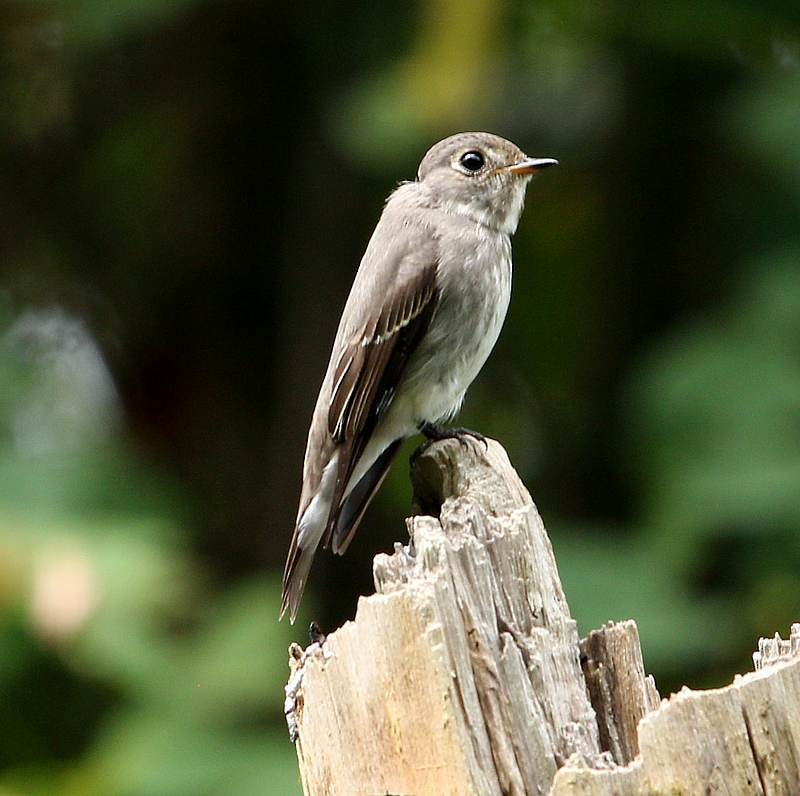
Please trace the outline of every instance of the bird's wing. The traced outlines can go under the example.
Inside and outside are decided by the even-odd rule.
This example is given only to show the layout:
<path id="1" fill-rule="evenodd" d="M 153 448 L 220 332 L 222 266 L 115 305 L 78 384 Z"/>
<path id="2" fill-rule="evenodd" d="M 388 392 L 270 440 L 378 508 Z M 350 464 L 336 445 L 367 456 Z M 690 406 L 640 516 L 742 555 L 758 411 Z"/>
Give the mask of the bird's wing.
<path id="1" fill-rule="evenodd" d="M 362 328 L 343 347 L 337 359 L 333 374 L 333 386 L 328 414 L 328 432 L 337 444 L 339 452 L 337 478 L 324 540 L 327 547 L 336 528 L 343 497 L 354 468 L 380 418 L 388 409 L 409 358 L 426 330 L 437 301 L 436 270 L 438 265 L 434 262 L 417 270 L 412 277 L 396 282 L 381 304 L 370 314 Z M 352 535 L 350 528 L 338 528 L 336 548 L 343 547 L 338 540 L 349 540 Z"/>
<path id="2" fill-rule="evenodd" d="M 305 544 L 301 535 L 302 519 L 321 486 L 324 468 L 336 456 L 336 480 L 325 519 L 324 540 L 326 547 L 334 537 L 334 547 L 341 553 L 351 539 L 367 505 L 391 462 L 392 455 L 381 455 L 363 477 L 363 489 L 353 489 L 347 500 L 343 500 L 348 483 L 377 423 L 389 407 L 409 359 L 426 330 L 438 301 L 437 274 L 438 244 L 429 230 L 405 223 L 386 223 L 386 211 L 363 258 L 342 316 L 326 378 L 314 413 L 304 465 L 303 494 L 284 572 L 281 614 L 288 607 L 293 622 L 320 535 L 306 534 Z"/>

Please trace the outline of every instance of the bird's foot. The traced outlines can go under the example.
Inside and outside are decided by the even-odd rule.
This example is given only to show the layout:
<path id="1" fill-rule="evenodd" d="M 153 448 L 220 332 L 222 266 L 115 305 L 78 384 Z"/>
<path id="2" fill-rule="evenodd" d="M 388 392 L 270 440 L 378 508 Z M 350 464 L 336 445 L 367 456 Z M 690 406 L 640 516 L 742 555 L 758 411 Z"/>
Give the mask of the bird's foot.
<path id="1" fill-rule="evenodd" d="M 436 423 L 424 422 L 419 424 L 418 429 L 427 439 L 414 450 L 409 459 L 409 464 L 413 467 L 419 457 L 436 441 L 447 439 L 456 439 L 462 444 L 466 445 L 465 438 L 470 437 L 482 443 L 488 451 L 488 443 L 484 435 L 470 429 L 462 427 L 446 427 Z"/>
<path id="2" fill-rule="evenodd" d="M 485 437 L 480 433 L 470 429 L 462 427 L 457 427 L 453 428 L 433 423 L 426 422 L 419 425 L 419 431 L 426 437 L 429 443 L 440 440 L 447 439 L 456 439 L 463 444 L 465 444 L 465 438 L 470 437 L 483 443 L 487 451 L 488 449 L 488 443 Z"/>

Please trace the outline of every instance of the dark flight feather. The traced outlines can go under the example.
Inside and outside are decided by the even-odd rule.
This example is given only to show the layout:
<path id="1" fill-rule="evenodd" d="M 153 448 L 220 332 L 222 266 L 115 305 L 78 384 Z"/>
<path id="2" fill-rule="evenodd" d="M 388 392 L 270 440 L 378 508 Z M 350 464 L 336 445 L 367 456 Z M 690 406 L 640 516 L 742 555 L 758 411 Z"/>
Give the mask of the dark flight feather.
<path id="1" fill-rule="evenodd" d="M 342 502 L 333 537 L 332 546 L 333 552 L 339 555 L 343 555 L 355 534 L 368 505 L 381 485 L 403 440 L 398 440 L 389 445 L 351 491 L 347 498 Z"/>
<path id="2" fill-rule="evenodd" d="M 334 551 L 341 554 L 350 543 L 369 503 L 383 480 L 402 440 L 391 443 L 343 501 L 345 489 L 378 421 L 388 410 L 409 358 L 427 329 L 438 301 L 436 278 L 437 266 L 434 262 L 400 285 L 386 299 L 379 313 L 366 322 L 340 353 L 333 374 L 331 399 L 327 415 L 327 430 L 336 445 L 339 455 L 333 496 L 322 540 L 325 548 L 333 542 Z M 281 614 L 288 608 L 293 622 L 308 575 L 315 548 L 304 549 L 300 546 L 297 526 L 291 542 L 284 572 Z"/>
<path id="3" fill-rule="evenodd" d="M 323 540 L 323 546 L 328 547 L 335 532 L 337 540 L 346 540 L 344 545 L 337 541 L 335 547 L 342 552 L 350 540 L 368 502 L 377 487 L 371 490 L 360 511 L 348 514 L 348 527 L 338 527 L 344 492 L 354 469 L 378 421 L 387 410 L 410 356 L 427 328 L 436 305 L 436 263 L 422 270 L 399 290 L 383 308 L 377 318 L 365 325 L 365 333 L 354 338 L 344 349 L 340 355 L 334 375 L 334 388 L 328 416 L 328 431 L 340 447 L 336 482 L 330 513 Z"/>

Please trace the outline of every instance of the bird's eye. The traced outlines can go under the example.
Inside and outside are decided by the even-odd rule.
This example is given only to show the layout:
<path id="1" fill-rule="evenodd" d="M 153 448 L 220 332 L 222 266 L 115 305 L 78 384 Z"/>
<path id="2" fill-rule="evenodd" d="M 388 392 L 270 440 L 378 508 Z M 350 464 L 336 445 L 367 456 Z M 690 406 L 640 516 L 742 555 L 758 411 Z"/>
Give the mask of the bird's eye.
<path id="1" fill-rule="evenodd" d="M 485 164 L 485 160 L 483 155 L 480 151 L 472 150 L 465 153 L 461 156 L 459 161 L 461 166 L 468 171 L 474 173 L 480 170 Z"/>

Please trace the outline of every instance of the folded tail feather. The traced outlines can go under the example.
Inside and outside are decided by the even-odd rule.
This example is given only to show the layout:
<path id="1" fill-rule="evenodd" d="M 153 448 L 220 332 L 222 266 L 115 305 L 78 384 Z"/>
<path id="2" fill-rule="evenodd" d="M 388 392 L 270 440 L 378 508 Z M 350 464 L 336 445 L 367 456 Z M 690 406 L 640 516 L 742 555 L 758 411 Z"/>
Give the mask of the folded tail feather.
<path id="1" fill-rule="evenodd" d="M 363 476 L 340 505 L 334 523 L 334 528 L 332 542 L 332 549 L 335 554 L 343 555 L 355 534 L 369 504 L 385 478 L 389 468 L 403 440 L 399 439 L 390 444 L 379 456 L 371 467 Z"/>
<path id="2" fill-rule="evenodd" d="M 283 589 L 280 613 L 281 619 L 288 608 L 291 623 L 294 623 L 301 598 L 306 584 L 316 548 L 316 544 L 303 550 L 297 542 L 297 538 L 293 538 L 287 559 L 283 581 Z"/>
<path id="3" fill-rule="evenodd" d="M 383 481 L 394 458 L 403 440 L 399 439 L 390 444 L 377 459 L 337 508 L 332 507 L 324 525 L 332 529 L 332 548 L 334 553 L 342 555 L 350 544 L 369 504 Z M 306 528 L 300 533 L 300 527 L 308 523 L 305 513 L 292 539 L 283 577 L 283 590 L 280 617 L 289 609 L 290 623 L 294 622 L 323 526 L 315 533 Z M 300 540 L 306 541 L 306 546 L 301 545 Z"/>

